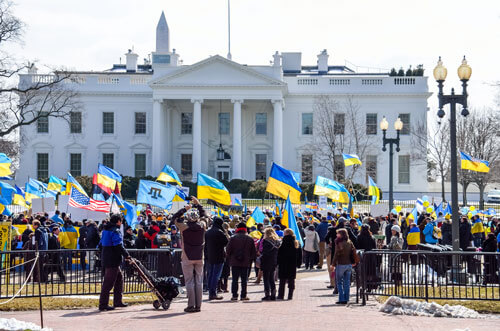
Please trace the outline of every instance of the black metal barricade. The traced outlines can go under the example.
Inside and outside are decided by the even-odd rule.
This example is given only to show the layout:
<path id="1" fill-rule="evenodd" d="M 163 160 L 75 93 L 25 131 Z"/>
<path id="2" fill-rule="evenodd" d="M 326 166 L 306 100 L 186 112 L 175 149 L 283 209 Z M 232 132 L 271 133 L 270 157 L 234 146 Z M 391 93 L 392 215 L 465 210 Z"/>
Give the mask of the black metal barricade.
<path id="1" fill-rule="evenodd" d="M 360 274 L 357 283 L 357 290 L 362 299 L 364 305 L 369 295 L 388 296 L 394 295 L 404 298 L 432 300 L 440 299 L 473 300 L 493 300 L 500 301 L 500 288 L 499 284 L 500 266 L 500 253 L 433 251 L 400 251 L 374 250 L 361 253 Z"/>
<path id="2" fill-rule="evenodd" d="M 35 252 L 27 250 L 0 252 L 0 298 L 10 298 L 19 292 L 18 297 L 37 297 L 39 292 L 37 283 L 40 278 L 42 296 L 59 296 L 78 295 L 99 294 L 101 287 L 104 271 L 102 267 L 99 249 L 86 249 L 72 250 L 62 249 L 54 250 L 40 251 L 40 274 L 34 266 Z M 141 261 L 146 268 L 156 277 L 169 276 L 174 276 L 183 280 L 181 265 L 181 249 L 128 249 L 131 256 Z M 124 275 L 124 294 L 141 293 L 150 291 L 127 263 L 123 263 L 122 268 Z"/>

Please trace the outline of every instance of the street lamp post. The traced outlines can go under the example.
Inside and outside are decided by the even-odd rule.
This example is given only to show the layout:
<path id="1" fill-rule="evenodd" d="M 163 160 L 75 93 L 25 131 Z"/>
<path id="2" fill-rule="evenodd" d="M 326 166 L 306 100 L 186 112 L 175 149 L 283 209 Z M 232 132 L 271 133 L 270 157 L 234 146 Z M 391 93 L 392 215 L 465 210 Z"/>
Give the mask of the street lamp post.
<path id="1" fill-rule="evenodd" d="M 458 74 L 459 78 L 462 82 L 462 94 L 455 94 L 454 88 L 451 89 L 451 94 L 446 96 L 443 92 L 443 84 L 447 75 L 447 70 L 443 65 L 440 56 L 437 64 L 433 72 L 434 77 L 438 83 L 439 93 L 438 91 L 439 109 L 437 116 L 442 119 L 445 115 L 443 108 L 446 104 L 450 104 L 450 136 L 451 158 L 451 193 L 452 215 L 452 240 L 453 250 L 456 251 L 460 250 L 459 235 L 458 181 L 457 178 L 458 165 L 457 167 L 456 117 L 456 105 L 460 103 L 463 107 L 461 114 L 465 117 L 469 114 L 467 107 L 467 83 L 470 78 L 472 71 L 464 56 L 462 63 L 458 69 Z"/>
<path id="2" fill-rule="evenodd" d="M 394 155 L 393 146 L 395 143 L 396 147 L 396 152 L 400 152 L 399 142 L 400 144 L 400 132 L 403 127 L 403 122 L 398 118 L 394 124 L 394 127 L 397 133 L 396 138 L 386 138 L 386 132 L 388 128 L 389 124 L 387 120 L 384 116 L 380 123 L 380 127 L 383 133 L 383 144 L 382 151 L 386 152 L 386 145 L 389 144 L 389 211 L 392 211 L 393 207 L 393 153 Z"/>

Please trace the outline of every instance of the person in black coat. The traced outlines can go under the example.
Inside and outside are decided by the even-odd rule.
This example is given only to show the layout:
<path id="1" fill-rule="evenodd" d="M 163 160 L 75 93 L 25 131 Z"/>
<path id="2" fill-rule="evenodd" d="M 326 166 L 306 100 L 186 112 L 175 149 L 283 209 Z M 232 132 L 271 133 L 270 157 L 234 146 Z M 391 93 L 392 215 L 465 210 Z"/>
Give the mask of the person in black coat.
<path id="1" fill-rule="evenodd" d="M 377 288 L 380 281 L 377 276 L 377 268 L 380 264 L 376 255 L 368 254 L 363 256 L 363 262 L 366 266 L 367 287 L 367 291 Z M 357 242 L 356 249 L 361 250 L 368 251 L 376 249 L 376 241 L 371 232 L 369 224 L 363 224 L 359 235 L 357 238 Z"/>
<path id="2" fill-rule="evenodd" d="M 208 277 L 209 300 L 220 300 L 224 298 L 217 295 L 217 287 L 224 263 L 225 253 L 225 248 L 229 240 L 224 231 L 223 226 L 223 220 L 219 217 L 215 217 L 213 220 L 213 225 L 205 234 L 205 246 L 208 264 L 208 272 L 207 279 Z"/>
<path id="3" fill-rule="evenodd" d="M 275 272 L 277 261 L 278 249 L 280 245 L 279 237 L 273 228 L 267 228 L 264 233 L 262 244 L 261 267 L 263 274 L 264 289 L 265 295 L 262 300 L 266 301 L 270 300 L 272 301 L 276 300 Z"/>
<path id="4" fill-rule="evenodd" d="M 444 245 L 452 245 L 452 229 L 451 220 L 449 219 L 450 215 L 449 214 L 445 216 L 445 220 L 443 222 L 441 226 L 441 231 L 442 235 L 441 244 Z"/>
<path id="5" fill-rule="evenodd" d="M 293 231 L 290 228 L 285 229 L 282 243 L 278 251 L 277 259 L 279 268 L 278 269 L 279 287 L 277 300 L 284 300 L 285 285 L 288 284 L 288 300 L 292 300 L 295 287 L 295 282 L 297 265 L 296 263 L 298 255 L 301 249 Z"/>
<path id="6" fill-rule="evenodd" d="M 95 222 L 90 220 L 88 223 L 87 227 L 86 240 L 86 248 L 93 249 L 91 248 L 96 248 L 98 245 L 100 240 L 99 231 Z"/>
<path id="7" fill-rule="evenodd" d="M 50 227 L 51 233 L 48 239 L 48 250 L 54 250 L 55 252 L 49 253 L 49 261 L 50 267 L 48 271 L 52 279 L 52 273 L 55 271 L 58 275 L 61 282 L 65 283 L 65 277 L 62 266 L 62 262 L 61 257 L 59 251 L 61 249 L 60 242 L 58 238 L 60 231 L 59 226 L 55 225 Z"/>
<path id="8" fill-rule="evenodd" d="M 467 219 L 467 217 L 462 217 L 460 222 L 459 231 L 459 235 L 460 247 L 462 250 L 466 250 L 470 245 L 471 241 L 472 241 L 471 226 Z"/>
<path id="9" fill-rule="evenodd" d="M 496 256 L 492 255 L 485 255 L 484 260 L 485 258 L 484 265 L 484 274 L 483 285 L 490 283 L 498 283 L 498 278 L 496 274 L 497 270 L 497 263 Z M 494 233 L 489 233 L 486 240 L 482 243 L 482 252 L 497 252 L 497 241 Z"/>

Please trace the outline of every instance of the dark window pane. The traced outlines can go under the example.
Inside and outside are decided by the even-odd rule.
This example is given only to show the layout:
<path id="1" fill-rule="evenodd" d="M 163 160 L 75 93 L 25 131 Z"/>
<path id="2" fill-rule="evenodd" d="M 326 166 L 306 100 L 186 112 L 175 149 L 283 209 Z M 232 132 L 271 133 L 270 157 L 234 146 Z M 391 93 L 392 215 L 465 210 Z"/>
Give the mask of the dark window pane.
<path id="1" fill-rule="evenodd" d="M 377 181 L 377 156 L 375 155 L 368 155 L 367 154 L 365 163 L 366 165 L 366 181 L 368 184 L 368 177 L 371 177 L 376 183 Z"/>
<path id="2" fill-rule="evenodd" d="M 135 154 L 135 177 L 137 177 L 141 178 L 146 176 L 146 154 Z"/>
<path id="3" fill-rule="evenodd" d="M 81 133 L 82 133 L 82 113 L 80 112 L 71 112 L 70 117 L 70 133 L 76 134 Z"/>
<path id="4" fill-rule="evenodd" d="M 334 179 L 338 181 L 344 180 L 345 176 L 345 169 L 343 157 L 342 155 L 335 155 L 334 158 Z"/>
<path id="5" fill-rule="evenodd" d="M 135 115 L 135 133 L 138 134 L 146 134 L 146 113 L 144 112 L 136 112 Z"/>
<path id="6" fill-rule="evenodd" d="M 257 113 L 256 116 L 256 134 L 259 135 L 267 135 L 267 113 Z"/>
<path id="7" fill-rule="evenodd" d="M 114 113 L 112 112 L 103 112 L 103 134 L 113 134 L 114 132 Z"/>
<path id="8" fill-rule="evenodd" d="M 191 113 L 182 113 L 181 116 L 181 134 L 192 134 L 192 124 L 193 114 Z"/>
<path id="9" fill-rule="evenodd" d="M 103 153 L 103 165 L 110 168 L 114 168 L 114 154 L 112 153 Z"/>
<path id="10" fill-rule="evenodd" d="M 45 112 L 43 112 L 39 115 L 44 117 L 39 117 L 37 121 L 37 132 L 40 133 L 48 133 L 49 131 L 49 119 L 46 115 L 48 114 Z"/>
<path id="11" fill-rule="evenodd" d="M 230 132 L 230 114 L 228 113 L 219 113 L 219 134 L 222 135 L 228 135 Z"/>
<path id="12" fill-rule="evenodd" d="M 256 154 L 256 180 L 266 180 L 267 168 L 267 154 Z"/>
<path id="13" fill-rule="evenodd" d="M 366 114 L 366 134 L 369 135 L 376 135 L 377 133 L 377 114 L 375 113 L 368 113 L 370 114 Z"/>
<path id="14" fill-rule="evenodd" d="M 312 182 L 313 174 L 313 159 L 312 155 L 302 155 L 302 181 L 306 183 Z"/>
<path id="15" fill-rule="evenodd" d="M 341 113 L 335 113 L 334 116 L 334 134 L 342 135 L 344 134 L 345 122 L 345 114 Z"/>
<path id="16" fill-rule="evenodd" d="M 399 114 L 399 117 L 403 123 L 403 127 L 400 133 L 400 134 L 404 135 L 408 135 L 410 132 L 411 127 L 410 122 L 410 114 L 408 113 L 401 113 L 403 114 Z"/>
<path id="17" fill-rule="evenodd" d="M 313 113 L 302 113 L 302 134 L 305 135 L 312 135 L 313 133 Z"/>
<path id="18" fill-rule="evenodd" d="M 40 180 L 49 178 L 49 154 L 47 153 L 37 153 L 37 178 Z"/>
<path id="19" fill-rule="evenodd" d="M 181 154 L 181 173 L 184 177 L 188 177 L 192 176 L 192 154 Z"/>
<path id="20" fill-rule="evenodd" d="M 72 175 L 73 176 L 81 176 L 81 160 L 82 162 L 81 154 L 79 153 L 71 153 L 70 156 L 70 172 Z"/>
<path id="21" fill-rule="evenodd" d="M 409 184 L 410 182 L 410 156 L 408 155 L 399 155 L 398 170 L 399 183 L 402 184 Z"/>

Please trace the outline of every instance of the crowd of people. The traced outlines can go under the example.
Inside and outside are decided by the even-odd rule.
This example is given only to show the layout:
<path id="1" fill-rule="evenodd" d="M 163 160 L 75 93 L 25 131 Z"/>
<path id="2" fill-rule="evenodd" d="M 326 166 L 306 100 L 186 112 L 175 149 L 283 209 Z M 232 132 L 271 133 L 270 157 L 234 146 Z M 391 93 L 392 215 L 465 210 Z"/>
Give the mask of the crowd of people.
<path id="1" fill-rule="evenodd" d="M 372 217 L 368 214 L 350 216 L 343 210 L 334 210 L 325 213 L 307 212 L 297 218 L 298 234 L 282 225 L 280 217 L 267 212 L 263 223 L 248 228 L 247 223 L 251 213 L 221 217 L 208 214 L 196 198 L 191 197 L 190 203 L 173 214 L 154 213 L 147 208 L 139 217 L 139 225 L 134 229 L 124 224 L 121 216 L 114 215 L 98 224 L 90 220 L 75 223 L 65 214 L 27 216 L 22 213 L 9 220 L 14 224 L 26 225 L 26 229 L 22 234 L 12 230 L 12 249 L 35 249 L 56 251 L 49 257 L 52 267 L 48 272 L 56 272 L 62 282 L 65 277 L 64 270 L 71 270 L 72 255 L 64 250 L 100 248 L 101 265 L 104 276 L 99 310 L 109 310 L 127 305 L 121 301 L 123 278 L 120 266 L 124 265 L 122 259 L 130 256 L 126 249 L 160 249 L 165 248 L 182 249 L 181 262 L 188 299 L 187 312 L 197 312 L 201 310 L 203 292 L 208 292 L 208 300 L 224 300 L 222 293 L 231 292 L 231 301 L 248 301 L 247 285 L 253 270 L 256 284 L 264 283 L 262 301 L 293 300 L 297 270 L 303 266 L 304 270 L 323 269 L 325 260 L 330 281 L 328 286 L 338 298 L 337 304 L 348 304 L 352 270 L 359 262 L 357 250 L 369 251 L 378 248 L 393 250 L 417 250 L 420 244 L 434 244 L 451 245 L 451 221 L 449 215 L 433 215 L 422 212 L 415 220 L 410 213 L 389 214 L 385 217 Z M 490 217 L 484 220 L 477 215 L 470 218 L 465 214 L 460 220 L 460 247 L 464 250 L 498 251 L 500 238 L 500 223 L 498 218 Z M 81 253 L 80 262 L 82 269 L 97 267 L 91 262 Z M 108 306 L 109 292 L 114 287 L 114 306 Z M 42 272 L 38 277 L 47 282 L 47 272 Z M 232 281 L 229 289 L 229 276 Z"/>

